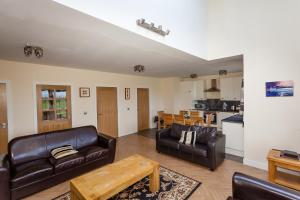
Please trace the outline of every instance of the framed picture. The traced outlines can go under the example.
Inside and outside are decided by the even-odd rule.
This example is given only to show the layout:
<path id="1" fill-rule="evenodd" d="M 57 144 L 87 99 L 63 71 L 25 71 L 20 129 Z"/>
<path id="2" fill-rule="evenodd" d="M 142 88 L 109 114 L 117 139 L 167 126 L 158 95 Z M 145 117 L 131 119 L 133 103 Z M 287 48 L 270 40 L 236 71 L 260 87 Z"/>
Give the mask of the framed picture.
<path id="1" fill-rule="evenodd" d="M 80 97 L 90 97 L 90 88 L 81 87 L 80 89 L 79 87 L 79 91 Z"/>
<path id="2" fill-rule="evenodd" d="M 266 82 L 266 97 L 281 97 L 294 96 L 294 82 L 290 80 L 291 81 L 280 81 L 270 82 Z"/>
<path id="3" fill-rule="evenodd" d="M 125 100 L 130 100 L 130 88 L 125 88 Z"/>

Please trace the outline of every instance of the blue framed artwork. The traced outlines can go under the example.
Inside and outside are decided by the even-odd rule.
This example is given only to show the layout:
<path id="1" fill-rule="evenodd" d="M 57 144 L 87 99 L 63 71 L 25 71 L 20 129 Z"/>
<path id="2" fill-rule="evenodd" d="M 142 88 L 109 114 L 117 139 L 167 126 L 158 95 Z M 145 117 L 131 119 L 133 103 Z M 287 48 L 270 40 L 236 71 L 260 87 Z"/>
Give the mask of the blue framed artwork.
<path id="1" fill-rule="evenodd" d="M 294 85 L 293 81 L 277 81 L 273 82 L 266 82 L 266 97 L 279 97 L 290 96 L 294 96 Z"/>

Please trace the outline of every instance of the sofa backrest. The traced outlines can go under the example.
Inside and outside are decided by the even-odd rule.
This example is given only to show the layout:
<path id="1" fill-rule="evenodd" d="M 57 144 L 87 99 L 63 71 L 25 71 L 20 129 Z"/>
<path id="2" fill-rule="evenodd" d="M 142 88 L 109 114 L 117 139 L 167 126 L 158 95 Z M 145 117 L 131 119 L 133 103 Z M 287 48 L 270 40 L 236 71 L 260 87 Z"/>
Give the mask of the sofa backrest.
<path id="1" fill-rule="evenodd" d="M 217 128 L 213 127 L 206 127 L 196 126 L 196 125 L 191 127 L 191 131 L 196 131 L 196 142 L 200 144 L 207 144 L 208 141 L 216 137 L 217 133 Z"/>
<path id="2" fill-rule="evenodd" d="M 248 200 L 261 200 L 265 199 L 278 200 L 299 200 L 300 198 L 300 192 L 272 183 L 249 176 L 241 173 L 236 172 L 234 173 L 232 183 L 233 199 Z"/>
<path id="3" fill-rule="evenodd" d="M 190 126 L 183 125 L 175 123 L 173 123 L 171 127 L 170 136 L 174 138 L 179 140 L 181 137 L 182 131 L 188 131 L 190 130 Z"/>
<path id="4" fill-rule="evenodd" d="M 12 165 L 17 165 L 35 160 L 46 158 L 50 157 L 50 151 L 55 148 L 65 145 L 72 145 L 75 149 L 79 149 L 87 146 L 96 145 L 98 140 L 97 131 L 94 126 L 86 126 L 82 127 L 74 128 L 69 129 L 51 132 L 36 134 L 20 137 L 15 138 L 9 142 L 8 148 L 10 159 Z"/>
<path id="5" fill-rule="evenodd" d="M 8 151 L 10 159 L 12 165 L 16 165 L 30 161 L 35 160 L 42 158 L 48 157 L 48 152 L 46 151 L 45 134 L 34 134 L 36 135 L 32 135 L 20 137 L 15 138 L 9 142 L 8 149 Z"/>

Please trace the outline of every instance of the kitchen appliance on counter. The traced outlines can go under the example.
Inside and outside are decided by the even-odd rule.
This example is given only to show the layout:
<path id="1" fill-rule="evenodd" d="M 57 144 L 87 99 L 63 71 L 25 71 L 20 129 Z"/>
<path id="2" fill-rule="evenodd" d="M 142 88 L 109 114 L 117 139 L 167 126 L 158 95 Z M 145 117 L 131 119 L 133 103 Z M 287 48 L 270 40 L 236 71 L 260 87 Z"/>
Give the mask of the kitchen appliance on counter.
<path id="1" fill-rule="evenodd" d="M 195 105 L 195 109 L 202 110 L 206 110 L 207 108 L 207 104 L 206 100 L 199 100 L 197 101 L 196 101 Z"/>
<path id="2" fill-rule="evenodd" d="M 206 104 L 195 104 L 195 109 L 204 110 L 206 109 Z"/>

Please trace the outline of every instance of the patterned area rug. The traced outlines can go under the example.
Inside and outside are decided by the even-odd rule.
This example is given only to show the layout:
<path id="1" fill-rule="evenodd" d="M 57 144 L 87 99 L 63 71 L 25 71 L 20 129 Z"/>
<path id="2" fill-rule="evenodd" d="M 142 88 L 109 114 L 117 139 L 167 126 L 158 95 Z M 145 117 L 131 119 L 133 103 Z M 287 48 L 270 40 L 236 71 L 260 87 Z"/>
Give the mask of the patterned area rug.
<path id="1" fill-rule="evenodd" d="M 111 200 L 139 199 L 146 200 L 152 200 L 156 199 L 161 200 L 184 200 L 188 199 L 191 194 L 202 184 L 197 181 L 190 178 L 168 169 L 160 166 L 160 191 L 153 193 L 149 192 L 149 181 L 148 177 L 145 178 L 133 185 L 111 198 Z M 62 195 L 52 200 L 70 200 L 70 192 Z"/>

